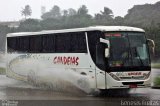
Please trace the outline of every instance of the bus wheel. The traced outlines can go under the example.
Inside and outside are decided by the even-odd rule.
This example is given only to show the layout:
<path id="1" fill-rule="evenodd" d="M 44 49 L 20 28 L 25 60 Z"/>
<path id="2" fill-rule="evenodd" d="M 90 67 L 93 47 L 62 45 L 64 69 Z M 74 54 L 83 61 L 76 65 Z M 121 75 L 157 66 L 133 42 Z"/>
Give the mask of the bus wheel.
<path id="1" fill-rule="evenodd" d="M 130 95 L 129 94 L 129 90 L 131 90 L 127 88 L 125 89 L 110 89 L 104 90 L 100 90 L 100 92 L 99 96 L 103 96 L 116 97 L 129 97 Z"/>
<path id="2" fill-rule="evenodd" d="M 91 92 L 89 94 L 93 96 L 98 97 L 100 96 L 100 90 L 98 89 L 91 89 Z"/>
<path id="3" fill-rule="evenodd" d="M 88 92 L 90 87 L 89 88 L 89 83 L 87 79 L 88 78 L 82 78 L 78 80 L 77 83 L 80 89 L 85 90 L 83 91 Z"/>

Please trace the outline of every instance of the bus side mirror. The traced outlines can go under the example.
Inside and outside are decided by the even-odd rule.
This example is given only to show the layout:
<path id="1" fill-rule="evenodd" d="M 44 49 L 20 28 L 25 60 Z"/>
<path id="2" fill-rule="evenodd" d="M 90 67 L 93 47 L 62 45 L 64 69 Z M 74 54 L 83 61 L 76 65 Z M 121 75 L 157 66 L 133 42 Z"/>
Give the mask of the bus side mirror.
<path id="1" fill-rule="evenodd" d="M 151 39 L 147 39 L 147 43 L 149 47 L 149 49 L 150 47 L 154 56 L 155 54 L 155 42 Z"/>
<path id="2" fill-rule="evenodd" d="M 100 42 L 106 44 L 105 52 L 105 56 L 106 58 L 109 57 L 109 52 L 110 44 L 109 40 L 108 40 L 101 38 L 100 37 Z"/>

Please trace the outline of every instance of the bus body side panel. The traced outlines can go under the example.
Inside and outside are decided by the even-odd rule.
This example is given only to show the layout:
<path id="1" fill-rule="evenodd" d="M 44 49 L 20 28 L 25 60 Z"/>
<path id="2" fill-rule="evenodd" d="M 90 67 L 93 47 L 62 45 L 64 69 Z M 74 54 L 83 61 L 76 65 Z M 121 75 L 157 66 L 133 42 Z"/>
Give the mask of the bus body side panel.
<path id="1" fill-rule="evenodd" d="M 99 70 L 101 69 L 96 68 L 96 78 L 97 88 L 100 89 L 106 89 L 106 78 L 105 71 Z"/>
<path id="2" fill-rule="evenodd" d="M 17 54 L 13 53 L 11 54 L 7 54 L 7 62 L 6 75 L 7 77 L 12 78 L 23 81 L 27 81 L 27 72 L 25 70 L 25 68 L 24 68 L 20 70 L 19 71 L 20 67 L 17 66 L 19 62 L 23 63 L 23 60 L 20 61 L 19 56 L 20 58 L 21 54 Z"/>
<path id="3" fill-rule="evenodd" d="M 7 63 L 7 73 L 6 71 L 7 76 L 12 78 L 24 81 L 28 81 L 28 76 L 29 78 L 30 73 L 34 74 L 37 76 L 41 73 L 47 73 L 48 70 L 54 72 L 52 73 L 53 75 L 55 70 L 56 71 L 55 74 L 56 74 L 58 70 L 62 72 L 62 75 L 64 71 L 70 73 L 68 74 L 72 74 L 71 71 L 76 73 L 78 74 L 73 74 L 77 76 L 77 81 L 80 80 L 84 81 L 82 80 L 85 78 L 87 78 L 87 84 L 88 82 L 90 88 L 95 88 L 95 69 L 91 67 L 90 63 L 91 64 L 92 64 L 89 57 L 87 53 L 64 53 L 58 54 L 60 53 L 41 54 L 19 54 L 11 53 L 13 54 L 8 54 Z M 75 77 L 74 75 L 73 77 Z"/>

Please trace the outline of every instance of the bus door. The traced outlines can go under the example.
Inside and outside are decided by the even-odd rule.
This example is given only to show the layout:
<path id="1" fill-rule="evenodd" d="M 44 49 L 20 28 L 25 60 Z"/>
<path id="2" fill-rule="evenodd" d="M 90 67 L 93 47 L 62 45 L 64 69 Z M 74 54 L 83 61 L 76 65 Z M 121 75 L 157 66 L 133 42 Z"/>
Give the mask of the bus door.
<path id="1" fill-rule="evenodd" d="M 104 53 L 105 49 L 105 45 L 102 43 L 98 43 L 96 46 L 96 82 L 97 88 L 101 89 L 105 89 L 106 85 L 105 86 L 106 82 L 106 77 L 105 66 L 106 68 L 105 63 L 105 51 Z"/>

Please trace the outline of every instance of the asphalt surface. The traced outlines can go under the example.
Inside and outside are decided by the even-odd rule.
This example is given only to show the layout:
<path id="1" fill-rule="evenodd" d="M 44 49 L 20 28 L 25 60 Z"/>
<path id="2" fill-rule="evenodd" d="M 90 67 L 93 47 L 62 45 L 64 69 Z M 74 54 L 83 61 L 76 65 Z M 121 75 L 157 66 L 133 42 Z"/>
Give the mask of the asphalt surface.
<path id="1" fill-rule="evenodd" d="M 141 88 L 133 89 L 130 92 L 130 96 L 114 97 L 103 96 L 101 97 L 96 97 L 92 95 L 89 95 L 85 93 L 80 90 L 76 89 L 71 90 L 66 92 L 66 91 L 51 90 L 40 88 L 35 87 L 25 82 L 19 81 L 12 79 L 8 78 L 4 75 L 0 75 L 0 106 L 160 106 L 160 89 L 145 88 Z M 155 77 L 160 75 L 160 73 L 158 69 L 153 69 L 152 72 L 152 77 Z"/>

